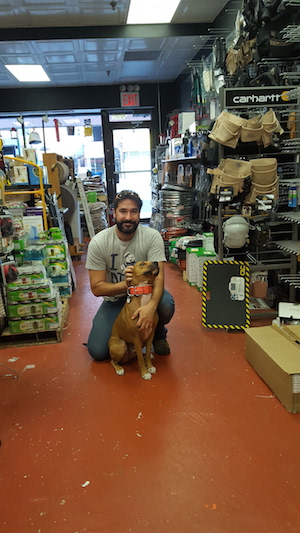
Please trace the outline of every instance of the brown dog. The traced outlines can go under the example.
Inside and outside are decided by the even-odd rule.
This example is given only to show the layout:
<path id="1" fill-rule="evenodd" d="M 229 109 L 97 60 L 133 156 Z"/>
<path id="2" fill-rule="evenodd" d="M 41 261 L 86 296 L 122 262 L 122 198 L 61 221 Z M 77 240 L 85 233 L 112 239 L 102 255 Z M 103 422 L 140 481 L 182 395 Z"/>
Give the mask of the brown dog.
<path id="1" fill-rule="evenodd" d="M 152 332 L 147 339 L 143 339 L 137 326 L 138 317 L 134 320 L 131 318 L 134 312 L 151 298 L 153 282 L 159 271 L 157 263 L 149 261 L 140 261 L 135 264 L 133 270 L 132 284 L 127 290 L 128 298 L 116 319 L 114 323 L 108 345 L 111 359 L 111 363 L 118 375 L 124 375 L 125 369 L 119 364 L 126 362 L 137 356 L 141 374 L 144 380 L 150 380 L 157 369 L 152 365 L 151 358 L 151 347 L 158 318 L 156 313 Z M 141 349 L 146 345 L 146 353 L 144 356 Z"/>

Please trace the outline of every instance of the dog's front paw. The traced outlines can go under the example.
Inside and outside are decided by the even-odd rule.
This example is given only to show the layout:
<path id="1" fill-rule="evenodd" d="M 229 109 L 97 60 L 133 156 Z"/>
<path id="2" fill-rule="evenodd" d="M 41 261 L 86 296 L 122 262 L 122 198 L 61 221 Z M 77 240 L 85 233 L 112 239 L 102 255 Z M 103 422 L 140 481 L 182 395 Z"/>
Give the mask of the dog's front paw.
<path id="1" fill-rule="evenodd" d="M 126 369 L 122 368 L 118 370 L 116 370 L 116 374 L 122 376 L 125 374 L 125 370 Z"/>
<path id="2" fill-rule="evenodd" d="M 156 369 L 157 371 L 156 367 L 152 366 L 148 368 L 148 373 L 149 371 L 152 375 L 155 374 L 156 374 Z"/>
<path id="3" fill-rule="evenodd" d="M 144 379 L 147 380 L 151 380 L 152 376 L 153 375 L 149 372 L 148 372 L 142 375 L 143 380 Z"/>

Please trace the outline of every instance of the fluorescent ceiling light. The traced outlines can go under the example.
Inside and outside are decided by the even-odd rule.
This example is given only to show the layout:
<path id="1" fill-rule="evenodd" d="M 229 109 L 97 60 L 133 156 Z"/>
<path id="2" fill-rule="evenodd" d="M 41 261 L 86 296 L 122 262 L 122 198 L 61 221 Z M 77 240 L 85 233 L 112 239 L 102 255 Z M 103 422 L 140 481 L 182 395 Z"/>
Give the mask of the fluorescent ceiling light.
<path id="1" fill-rule="evenodd" d="M 4 65 L 19 81 L 24 82 L 38 82 L 51 81 L 41 65 Z"/>
<path id="2" fill-rule="evenodd" d="M 172 19 L 177 8 L 181 0 L 131 0 L 127 20 L 127 24 L 150 24 L 169 23 Z"/>

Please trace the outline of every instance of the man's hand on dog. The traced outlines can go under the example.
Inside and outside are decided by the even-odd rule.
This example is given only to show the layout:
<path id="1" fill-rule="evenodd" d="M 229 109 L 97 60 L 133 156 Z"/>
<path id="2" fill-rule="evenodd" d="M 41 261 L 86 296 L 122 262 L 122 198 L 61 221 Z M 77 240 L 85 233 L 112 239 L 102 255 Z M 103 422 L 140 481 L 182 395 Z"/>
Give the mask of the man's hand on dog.
<path id="1" fill-rule="evenodd" d="M 138 308 L 131 317 L 133 320 L 137 319 L 137 326 L 141 335 L 143 340 L 147 339 L 150 335 L 153 329 L 153 323 L 155 314 L 155 310 L 148 304 Z"/>
<path id="2" fill-rule="evenodd" d="M 132 264 L 131 266 L 127 266 L 125 270 L 125 280 L 128 288 L 132 283 L 133 273 L 133 269 L 134 267 Z"/>
<path id="3" fill-rule="evenodd" d="M 150 335 L 153 329 L 153 323 L 156 310 L 151 304 L 147 304 L 138 308 L 131 317 L 133 320 L 137 319 L 137 326 L 141 335 L 143 340 L 146 340 Z M 125 270 L 125 277 L 126 283 L 128 287 L 132 285 L 133 272 L 134 266 L 128 266 Z"/>

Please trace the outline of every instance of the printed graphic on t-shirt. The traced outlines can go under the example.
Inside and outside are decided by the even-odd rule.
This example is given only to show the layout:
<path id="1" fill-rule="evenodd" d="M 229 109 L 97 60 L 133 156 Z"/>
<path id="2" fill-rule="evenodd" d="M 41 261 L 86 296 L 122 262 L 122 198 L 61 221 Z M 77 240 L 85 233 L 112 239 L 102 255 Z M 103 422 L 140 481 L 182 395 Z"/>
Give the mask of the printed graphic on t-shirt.
<path id="1" fill-rule="evenodd" d="M 118 254 L 112 254 L 111 257 L 111 263 L 109 267 L 109 272 L 111 280 L 112 283 L 116 283 L 121 281 L 124 279 L 125 273 L 125 269 L 129 266 L 130 266 L 134 265 L 136 261 L 135 258 L 134 254 L 130 252 L 126 252 L 124 255 L 123 262 L 120 268 L 120 273 L 117 268 L 116 264 L 118 264 Z"/>

